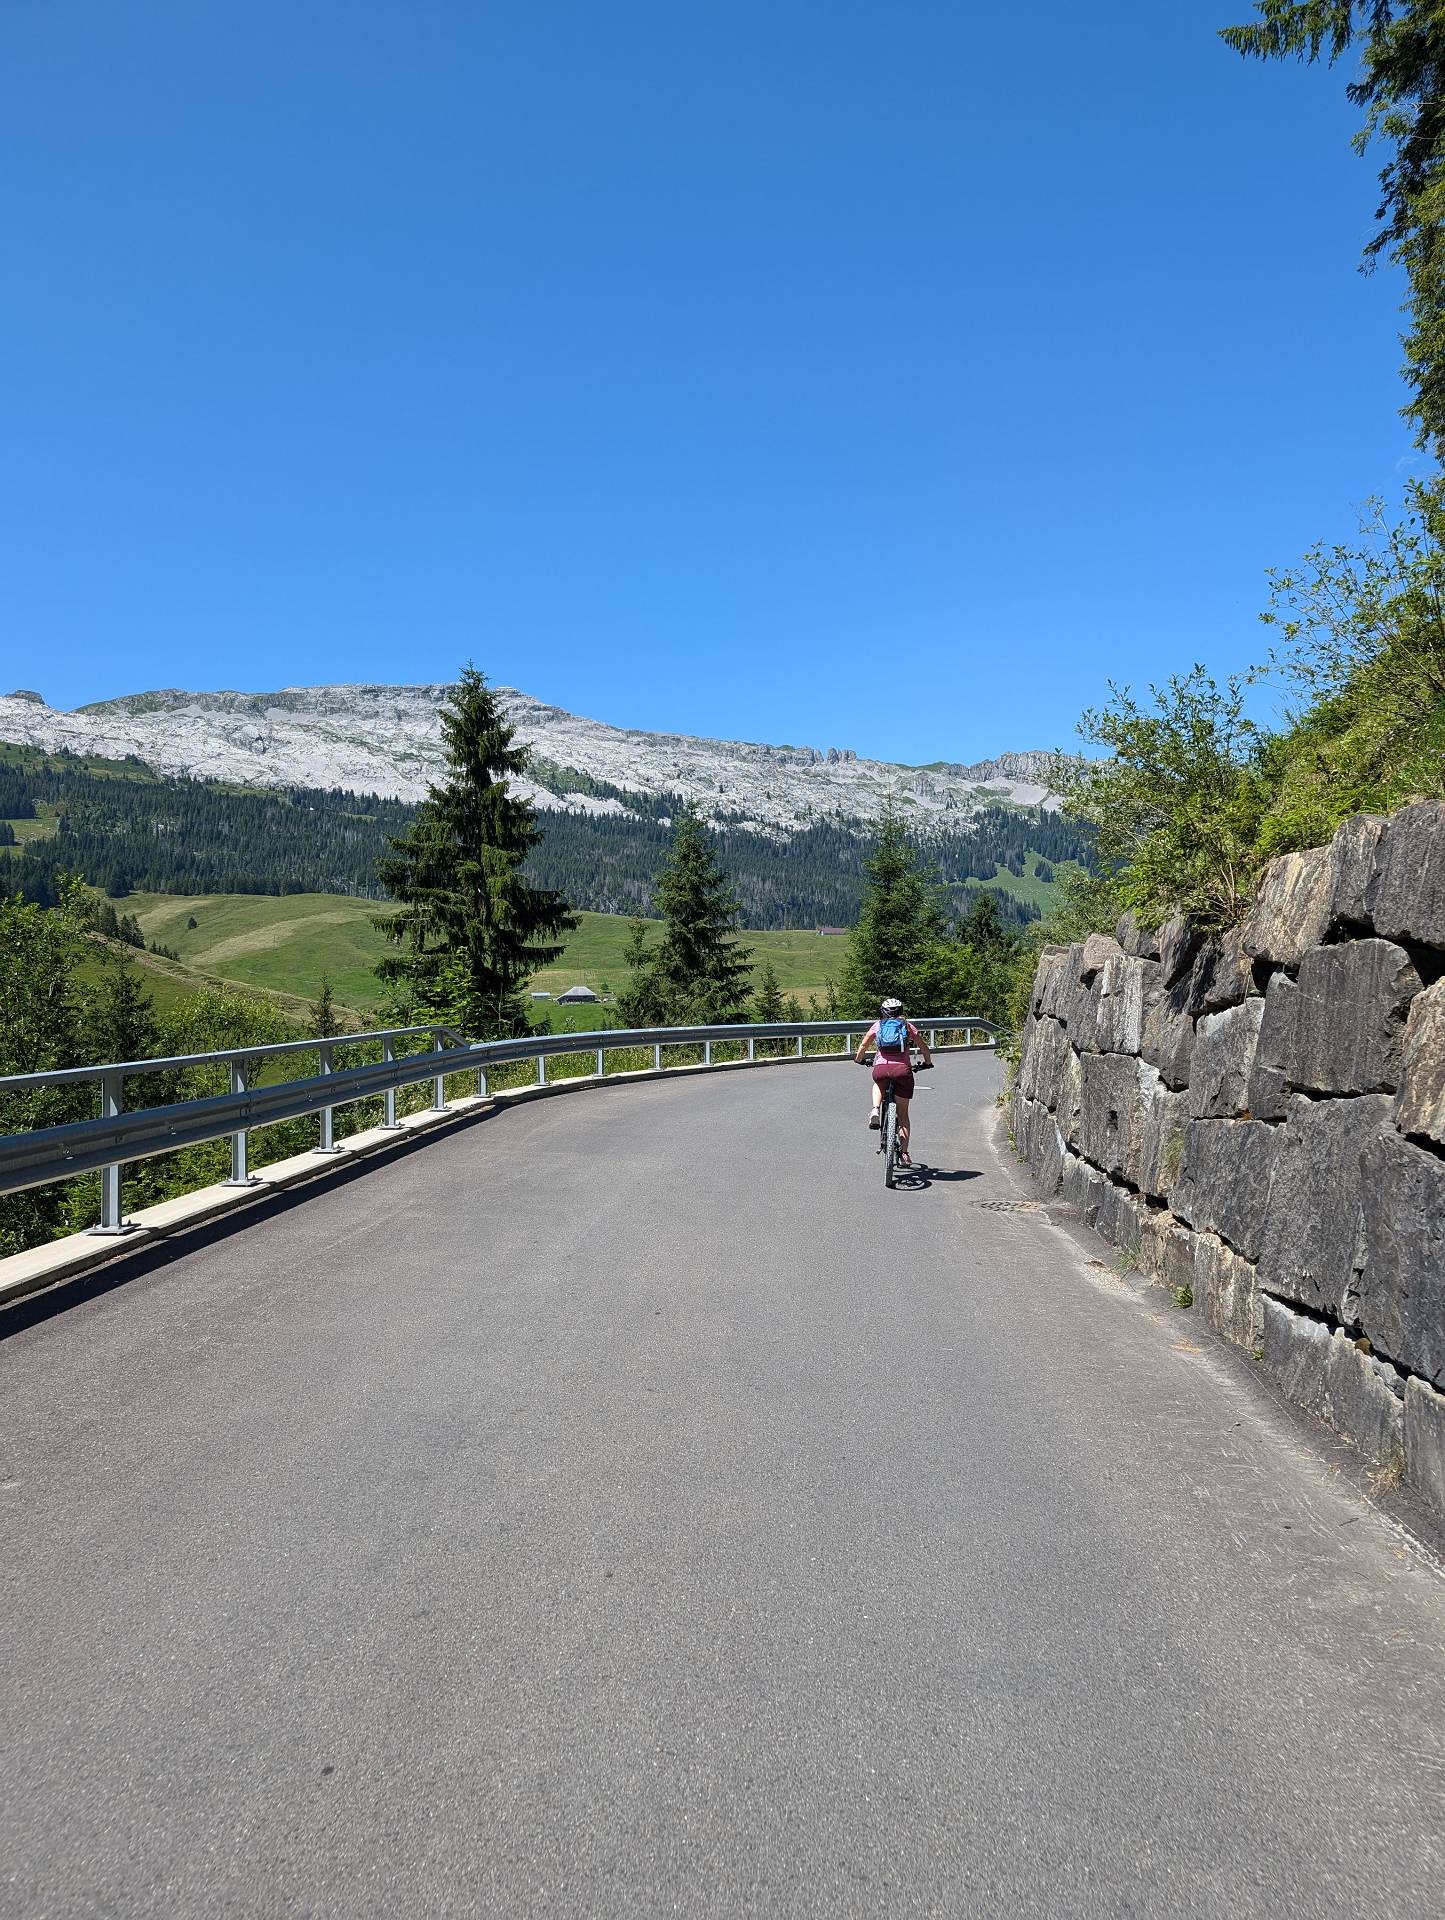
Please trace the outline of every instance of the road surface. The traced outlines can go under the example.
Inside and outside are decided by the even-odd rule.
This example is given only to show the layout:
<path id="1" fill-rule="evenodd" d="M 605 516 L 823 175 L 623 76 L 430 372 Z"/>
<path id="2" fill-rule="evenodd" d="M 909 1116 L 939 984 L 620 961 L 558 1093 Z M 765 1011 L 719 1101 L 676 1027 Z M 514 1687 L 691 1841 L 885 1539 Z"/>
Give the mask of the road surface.
<path id="1" fill-rule="evenodd" d="M 932 1177 L 888 1196 L 865 1128 L 866 1076 L 839 1062 L 611 1088 L 522 1106 L 133 1264 L 132 1278 L 0 1318 L 0 1555 L 5 1596 L 0 1908 L 6 1915 L 487 1916 L 1438 1915 L 1445 1886 L 1445 1587 L 1433 1562 L 1358 1494 L 1251 1372 L 1183 1313 L 1114 1279 L 1039 1211 L 996 1151 L 993 1060 L 950 1056 L 918 1086 L 918 1147 Z"/>

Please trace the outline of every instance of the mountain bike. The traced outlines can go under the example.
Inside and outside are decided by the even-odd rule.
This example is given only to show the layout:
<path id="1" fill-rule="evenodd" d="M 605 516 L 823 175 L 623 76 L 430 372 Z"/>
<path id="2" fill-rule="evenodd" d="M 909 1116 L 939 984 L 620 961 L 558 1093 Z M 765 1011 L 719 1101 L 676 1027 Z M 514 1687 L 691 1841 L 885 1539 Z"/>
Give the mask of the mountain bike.
<path id="1" fill-rule="evenodd" d="M 895 1188 L 898 1152 L 898 1113 L 893 1080 L 883 1082 L 880 1112 L 879 1145 L 877 1151 L 884 1159 L 885 1186 L 890 1191 Z M 910 1059 L 915 1074 L 927 1070 L 930 1064 L 911 1054 Z M 867 1057 L 864 1063 L 871 1069 L 876 1055 Z"/>

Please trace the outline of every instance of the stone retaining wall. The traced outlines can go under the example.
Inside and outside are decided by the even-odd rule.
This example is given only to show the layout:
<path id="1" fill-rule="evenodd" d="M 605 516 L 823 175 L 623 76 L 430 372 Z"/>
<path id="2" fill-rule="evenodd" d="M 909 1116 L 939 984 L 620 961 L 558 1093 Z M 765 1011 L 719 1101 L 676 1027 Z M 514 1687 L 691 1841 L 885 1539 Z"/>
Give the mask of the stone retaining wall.
<path id="1" fill-rule="evenodd" d="M 1095 1228 L 1270 1369 L 1294 1398 L 1356 1443 L 1385 1473 L 1402 1473 L 1445 1520 L 1445 804 L 1422 801 L 1386 819 L 1367 815 L 1345 822 L 1330 845 L 1273 861 L 1248 920 L 1230 935 L 1203 938 L 1178 917 L 1151 934 L 1126 917 L 1114 935 L 1044 950 L 1037 970 L 1013 1098 L 1014 1143 L 1048 1194 L 1063 1193 Z"/>

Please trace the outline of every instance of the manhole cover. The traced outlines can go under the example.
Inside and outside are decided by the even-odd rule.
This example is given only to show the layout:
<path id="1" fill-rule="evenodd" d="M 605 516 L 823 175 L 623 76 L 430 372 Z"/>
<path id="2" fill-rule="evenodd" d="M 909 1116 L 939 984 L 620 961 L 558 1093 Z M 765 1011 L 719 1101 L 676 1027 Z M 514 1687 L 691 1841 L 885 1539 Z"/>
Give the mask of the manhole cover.
<path id="1" fill-rule="evenodd" d="M 1024 1200 L 996 1200 L 975 1202 L 979 1209 L 1004 1214 L 1043 1214 L 1047 1211 L 1040 1203 Z"/>

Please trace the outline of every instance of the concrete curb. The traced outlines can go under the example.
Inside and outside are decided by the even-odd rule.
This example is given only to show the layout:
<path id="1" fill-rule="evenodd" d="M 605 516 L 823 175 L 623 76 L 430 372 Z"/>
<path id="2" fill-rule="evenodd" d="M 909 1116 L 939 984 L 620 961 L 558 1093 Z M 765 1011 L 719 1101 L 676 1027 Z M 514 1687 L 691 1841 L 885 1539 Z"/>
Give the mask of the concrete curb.
<path id="1" fill-rule="evenodd" d="M 619 1073 L 576 1075 L 499 1092 L 456 1098 L 442 1111 L 427 1109 L 402 1119 L 395 1130 L 375 1127 L 338 1141 L 336 1152 L 324 1156 L 312 1150 L 257 1170 L 250 1185 L 238 1187 L 217 1183 L 137 1211 L 129 1220 L 130 1231 L 114 1236 L 95 1236 L 85 1230 L 0 1260 L 0 1308 L 43 1289 L 90 1272 L 107 1263 L 282 1192 L 332 1179 L 357 1161 L 393 1151 L 418 1135 L 479 1119 L 534 1100 L 643 1082 L 748 1069 L 828 1063 L 845 1064 L 852 1056 L 830 1053 L 692 1064 Z M 992 1051 L 988 1048 L 955 1046 L 935 1049 L 939 1053 Z"/>

